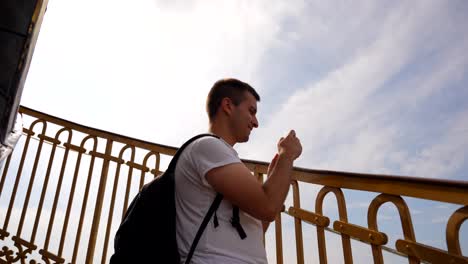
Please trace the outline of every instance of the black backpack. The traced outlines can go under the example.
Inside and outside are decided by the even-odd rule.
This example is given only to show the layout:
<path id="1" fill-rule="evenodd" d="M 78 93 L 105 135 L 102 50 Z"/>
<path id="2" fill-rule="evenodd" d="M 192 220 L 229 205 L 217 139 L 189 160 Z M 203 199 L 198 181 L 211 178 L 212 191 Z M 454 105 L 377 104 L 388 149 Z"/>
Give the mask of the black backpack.
<path id="1" fill-rule="evenodd" d="M 170 163 L 167 170 L 161 176 L 156 178 L 149 183 L 145 185 L 132 201 L 118 230 L 115 236 L 114 243 L 115 252 L 110 260 L 110 264 L 149 263 L 180 264 L 180 258 L 176 240 L 175 197 L 174 174 L 177 161 L 184 148 L 192 142 L 200 137 L 209 136 L 218 137 L 211 134 L 201 134 L 192 138 L 182 145 L 173 158 Z M 223 198 L 219 192 L 210 207 L 195 237 L 185 263 L 189 263 L 198 242 L 212 215 L 217 209 Z M 238 212 L 236 217 L 234 213 L 232 224 L 238 230 L 239 223 Z"/>

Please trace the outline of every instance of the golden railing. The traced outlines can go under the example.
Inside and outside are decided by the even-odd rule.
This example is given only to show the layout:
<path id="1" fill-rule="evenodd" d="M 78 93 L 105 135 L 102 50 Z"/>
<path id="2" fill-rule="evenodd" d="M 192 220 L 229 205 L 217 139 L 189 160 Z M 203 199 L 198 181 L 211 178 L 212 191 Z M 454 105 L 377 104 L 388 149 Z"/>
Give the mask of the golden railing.
<path id="1" fill-rule="evenodd" d="M 1 171 L 0 188 L 0 235 L 0 263 L 40 263 L 42 258 L 43 263 L 107 263 L 112 251 L 112 239 L 129 202 L 142 185 L 161 173 L 161 168 L 167 165 L 176 148 L 147 142 L 84 126 L 45 114 L 25 107 L 20 108 L 24 121 L 30 125 L 24 128 L 24 135 L 13 153 L 7 159 Z M 370 245 L 374 263 L 383 263 L 382 251 L 386 250 L 408 258 L 409 263 L 427 262 L 432 263 L 468 263 L 468 258 L 461 253 L 459 234 L 462 223 L 468 218 L 468 183 L 417 178 L 323 171 L 295 168 L 292 185 L 292 206 L 277 216 L 273 226 L 277 263 L 311 263 L 315 260 L 305 259 L 302 222 L 316 226 L 319 259 L 314 262 L 327 263 L 327 254 L 325 230 L 341 236 L 343 263 L 353 263 L 351 238 Z M 418 242 L 415 237 L 410 211 L 403 196 L 454 204 L 459 207 L 449 218 L 446 228 L 447 250 L 432 247 Z M 377 215 L 381 205 L 388 202 L 393 203 L 398 210 L 404 237 L 396 241 L 396 250 L 387 247 L 388 237 L 377 226 Z M 342 189 L 377 193 L 368 206 L 367 227 L 348 222 L 346 201 Z M 296 259 L 284 260 L 283 231 L 282 217 L 291 216 L 294 221 Z M 321 187 L 315 199 L 315 212 L 301 208 L 299 188 L 308 184 Z M 324 197 L 329 193 L 333 193 L 337 201 L 339 217 L 330 228 L 331 221 L 323 212 Z M 245 160 L 243 161 L 261 181 L 266 173 L 268 163 Z"/>

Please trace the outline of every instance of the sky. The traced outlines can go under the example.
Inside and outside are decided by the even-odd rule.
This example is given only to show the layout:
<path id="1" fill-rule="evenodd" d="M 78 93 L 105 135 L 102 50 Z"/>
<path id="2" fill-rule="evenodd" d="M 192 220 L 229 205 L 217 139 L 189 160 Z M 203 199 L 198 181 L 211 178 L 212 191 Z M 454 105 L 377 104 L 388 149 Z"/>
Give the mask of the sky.
<path id="1" fill-rule="evenodd" d="M 277 140 L 291 129 L 295 129 L 303 145 L 303 153 L 295 165 L 306 168 L 409 176 L 468 181 L 468 54 L 465 49 L 468 45 L 468 1 L 455 1 L 270 1 L 204 1 L 198 0 L 176 1 L 139 0 L 135 1 L 105 0 L 50 0 L 36 47 L 21 101 L 22 105 L 81 124 L 165 145 L 178 146 L 192 135 L 206 131 L 208 122 L 204 107 L 206 96 L 212 84 L 220 78 L 233 77 L 249 83 L 259 92 L 261 99 L 258 105 L 259 128 L 254 130 L 248 143 L 235 146 L 241 158 L 269 161 L 275 153 Z M 445 220 L 458 206 L 408 199 L 418 240 L 429 245 L 445 248 Z M 374 195 L 346 191 L 348 202 L 354 213 L 349 216 L 351 221 L 366 226 L 366 209 Z M 380 216 L 390 236 L 389 246 L 393 247 L 395 239 L 401 236 L 401 228 L 391 222 L 396 212 L 394 207 L 384 206 Z M 336 207 L 327 195 L 325 212 L 336 218 Z M 304 186 L 302 195 L 312 200 L 318 187 Z M 461 235 L 462 250 L 468 255 L 468 240 Z M 356 258 L 369 256 L 370 251 L 358 251 Z M 461 234 L 468 234 L 466 223 L 461 230 Z M 402 261 L 391 258 L 390 264 Z"/>

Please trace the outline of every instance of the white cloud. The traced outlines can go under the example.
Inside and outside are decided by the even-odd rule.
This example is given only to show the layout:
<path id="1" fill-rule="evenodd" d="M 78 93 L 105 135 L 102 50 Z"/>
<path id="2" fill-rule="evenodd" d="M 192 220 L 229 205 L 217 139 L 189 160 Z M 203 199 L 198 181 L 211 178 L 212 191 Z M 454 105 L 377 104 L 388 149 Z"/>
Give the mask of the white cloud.
<path id="1" fill-rule="evenodd" d="M 431 218 L 431 223 L 435 224 L 446 223 L 448 219 L 448 217 L 437 217 L 432 219 Z"/>
<path id="2" fill-rule="evenodd" d="M 424 148 L 419 152 L 417 156 L 410 157 L 401 164 L 403 174 L 420 175 L 424 177 L 431 177 L 444 178 L 461 168 L 465 163 L 467 153 L 468 141 L 465 133 L 462 131 L 468 122 L 468 110 L 454 117 L 454 119 L 448 128 L 446 128 L 446 133 L 439 141 Z"/>
<path id="3" fill-rule="evenodd" d="M 396 171 L 387 167 L 388 161 L 396 163 L 407 159 L 408 153 L 395 144 L 402 132 L 401 123 L 383 123 L 382 116 L 392 115 L 399 108 L 420 102 L 440 90 L 454 77 L 463 78 L 468 60 L 462 51 L 467 40 L 454 44 L 442 53 L 446 58 L 443 65 L 401 83 L 411 91 L 402 91 L 386 100 L 373 101 L 373 96 L 384 89 L 385 84 L 422 53 L 446 44 L 438 35 L 453 28 L 447 13 L 449 8 L 437 3 L 397 3 L 384 8 L 369 1 L 348 7 L 329 4 L 298 1 L 293 3 L 271 2 L 192 1 L 188 2 L 141 1 L 134 5 L 118 2 L 98 1 L 91 10 L 83 3 L 77 6 L 63 1 L 51 1 L 38 44 L 23 98 L 23 104 L 81 123 L 107 130 L 170 145 L 178 145 L 192 134 L 205 131 L 207 120 L 204 111 L 205 96 L 213 81 L 222 76 L 236 76 L 252 83 L 261 92 L 272 87 L 263 76 L 256 76 L 261 68 L 270 66 L 263 65 L 270 49 L 280 47 L 285 50 L 296 49 L 298 40 L 329 55 L 338 50 L 342 60 L 336 58 L 338 67 L 318 81 L 313 81 L 295 92 L 272 113 L 262 113 L 269 122 L 254 133 L 251 144 L 239 147 L 241 156 L 268 161 L 275 151 L 275 141 L 290 128 L 296 129 L 304 145 L 304 154 L 297 164 L 306 167 L 387 173 Z M 425 26 L 435 17 L 437 22 L 434 28 Z M 403 173 L 415 173 L 407 166 Z M 88 19 L 79 19 L 84 13 Z"/>
<path id="4" fill-rule="evenodd" d="M 205 130 L 207 121 L 204 112 L 204 102 L 207 91 L 216 79 L 227 76 L 234 76 L 249 82 L 262 94 L 271 94 L 280 98 L 279 105 L 272 106 L 265 100 L 260 105 L 260 118 L 268 121 L 253 133 L 251 143 L 239 146 L 241 157 L 269 161 L 275 151 L 277 139 L 291 128 L 296 129 L 304 146 L 304 153 L 297 163 L 301 167 L 383 173 L 401 173 L 427 177 L 448 177 L 465 163 L 467 144 L 465 134 L 468 112 L 464 109 L 443 122 L 450 125 L 438 138 L 428 138 L 422 146 L 401 141 L 407 131 L 406 125 L 415 120 L 414 110 L 429 108 L 428 101 L 465 79 L 468 59 L 464 51 L 468 43 L 463 26 L 467 19 L 451 12 L 454 7 L 440 2 L 400 2 L 384 5 L 374 2 L 344 3 L 296 1 L 142 1 L 132 3 L 121 1 L 83 1 L 79 3 L 63 0 L 50 2 L 24 93 L 23 104 L 82 124 L 168 145 L 177 145 L 191 135 Z M 301 185 L 302 206 L 309 209 L 318 190 L 315 185 Z M 295 81 L 297 70 L 306 75 L 304 83 L 291 88 L 275 85 L 276 78 L 284 78 L 286 83 Z M 324 73 L 317 79 L 312 78 L 313 73 L 309 64 L 318 64 Z M 305 68 L 287 68 L 289 62 L 302 63 Z M 363 203 L 350 202 L 349 208 L 366 208 Z M 295 250 L 291 239 L 287 239 L 288 250 Z M 274 64 L 287 65 L 275 72 Z M 414 70 L 417 63 L 425 64 L 422 69 Z M 295 258 L 294 253 L 287 253 L 288 260 Z M 263 107 L 274 111 L 262 112 Z"/>
<path id="5" fill-rule="evenodd" d="M 297 164 L 302 167 L 390 174 L 408 174 L 422 176 L 433 168 L 413 170 L 407 169 L 425 163 L 407 164 L 411 159 L 410 152 L 412 145 L 406 145 L 402 141 L 409 131 L 403 118 L 418 118 L 411 109 L 419 109 L 429 106 L 426 99 L 432 98 L 455 82 L 462 82 L 468 63 L 468 59 L 462 51 L 468 40 L 462 36 L 461 40 L 451 43 L 445 40 L 445 32 L 452 28 L 447 7 L 433 2 L 429 5 L 419 2 L 403 2 L 391 8 L 380 24 L 380 33 L 374 39 L 368 38 L 348 50 L 353 56 L 320 80 L 309 84 L 293 93 L 269 118 L 269 123 L 257 130 L 257 135 L 253 135 L 253 145 L 240 147 L 241 153 L 266 160 L 275 152 L 274 142 L 290 128 L 295 128 L 305 149 Z M 429 139 L 428 144 L 434 146 L 436 152 L 441 150 L 435 146 L 440 145 L 447 149 L 457 148 L 456 158 L 446 166 L 440 168 L 440 158 L 452 151 L 444 150 L 433 158 L 428 166 L 437 166 L 432 175 L 439 177 L 447 177 L 463 164 L 464 152 L 457 142 L 463 134 L 453 137 L 455 133 L 447 133 L 444 137 L 452 140 Z M 437 56 L 437 64 L 428 64 L 426 70 L 412 76 L 401 78 L 401 72 L 411 68 L 415 61 L 421 61 L 422 57 L 440 50 Z M 434 18 L 435 14 L 439 14 L 436 27 L 426 27 Z M 464 123 L 452 115 L 449 120 L 454 123 Z M 402 110 L 411 112 L 414 116 L 403 116 Z M 358 24 L 374 23 L 370 20 L 358 22 Z M 396 85 L 389 85 L 392 81 Z M 363 16 L 369 18 L 374 16 Z"/>
<path id="6" fill-rule="evenodd" d="M 261 58 L 271 44 L 283 18 L 301 7 L 291 3 L 264 1 L 260 2 L 196 1 L 182 5 L 148 0 L 131 5 L 122 1 L 80 2 L 79 6 L 63 1 L 51 1 L 43 26 L 23 97 L 22 104 L 77 122 L 123 134 L 172 145 L 179 144 L 192 134 L 206 130 L 207 121 L 204 108 L 206 94 L 214 81 L 223 77 L 231 76 L 255 83 L 254 73 Z"/>
<path id="7" fill-rule="evenodd" d="M 346 206 L 348 209 L 359 208 L 368 208 L 370 203 L 368 202 L 356 202 L 349 204 Z"/>
<path id="8" fill-rule="evenodd" d="M 402 11 L 393 15 L 386 23 L 379 38 L 371 44 L 351 61 L 327 75 L 324 79 L 301 90 L 292 95 L 278 110 L 271 118 L 272 122 L 264 129 L 259 129 L 259 133 L 262 140 L 273 131 L 281 131 L 291 127 L 295 128 L 302 137 L 306 152 L 319 149 L 324 145 L 329 145 L 332 136 L 353 125 L 345 123 L 347 120 L 360 121 L 364 119 L 353 115 L 364 106 L 366 101 L 372 93 L 376 91 L 382 84 L 396 73 L 408 58 L 407 38 L 411 36 L 411 29 L 415 27 L 412 23 L 408 23 L 404 30 L 395 32 L 392 35 L 388 33 L 401 21 Z"/>
<path id="9" fill-rule="evenodd" d="M 411 214 L 414 215 L 418 215 L 423 213 L 423 211 L 414 209 L 410 210 Z"/>

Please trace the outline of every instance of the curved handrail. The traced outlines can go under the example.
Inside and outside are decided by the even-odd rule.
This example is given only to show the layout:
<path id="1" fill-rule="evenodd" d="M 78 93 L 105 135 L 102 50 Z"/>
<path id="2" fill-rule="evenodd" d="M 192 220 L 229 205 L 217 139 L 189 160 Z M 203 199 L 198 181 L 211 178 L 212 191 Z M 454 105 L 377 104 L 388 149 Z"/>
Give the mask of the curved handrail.
<path id="1" fill-rule="evenodd" d="M 61 254 L 70 255 L 73 263 L 83 254 L 78 251 L 84 245 L 88 246 L 86 254 L 86 262 L 91 263 L 98 252 L 95 250 L 99 232 L 104 233 L 104 248 L 108 248 L 113 223 L 120 220 L 128 204 L 131 186 L 141 186 L 150 177 L 157 177 L 160 173 L 160 155 L 173 156 L 179 148 L 146 141 L 86 126 L 21 106 L 19 112 L 32 118 L 30 126 L 22 131 L 27 135 L 22 152 L 18 150 L 16 166 L 17 170 L 15 183 L 13 187 L 7 214 L 3 226 L 0 230 L 0 242 L 7 238 L 13 241 L 22 260 L 38 247 L 34 245 L 37 223 L 35 225 L 32 238 L 29 242 L 22 238 L 21 227 L 15 236 L 10 237 L 8 225 L 13 207 L 20 178 L 29 179 L 29 186 L 42 183 L 34 180 L 37 163 L 41 161 L 40 150 L 44 142 L 44 148 L 49 148 L 51 143 L 53 152 L 57 148 L 64 148 L 60 174 L 54 201 L 50 213 L 52 224 L 58 198 L 67 200 L 66 212 L 60 239 L 58 255 L 48 251 L 48 240 L 39 252 L 44 259 L 59 261 L 66 259 Z M 422 261 L 436 262 L 448 258 L 467 264 L 468 260 L 459 249 L 459 233 L 461 224 L 468 218 L 468 182 L 414 177 L 319 170 L 294 167 L 292 182 L 293 206 L 283 213 L 294 218 L 294 226 L 296 238 L 296 254 L 298 263 L 305 263 L 302 222 L 307 222 L 316 226 L 321 264 L 327 262 L 324 230 L 331 231 L 341 235 L 343 243 L 343 252 L 346 264 L 353 262 L 349 238 L 355 239 L 369 244 L 380 253 L 380 249 L 387 249 L 388 236 L 377 229 L 376 217 L 377 211 L 373 214 L 374 224 L 366 227 L 347 222 L 345 199 L 343 189 L 374 192 L 379 193 L 378 197 L 399 197 L 403 205 L 405 196 L 450 203 L 463 206 L 449 220 L 447 227 L 447 235 L 448 251 L 434 248 L 417 242 L 414 238 L 397 240 L 395 254 L 406 255 L 411 262 Z M 315 212 L 310 212 L 301 207 L 300 185 L 309 183 L 324 186 L 317 195 Z M 337 198 L 340 220 L 333 221 L 333 229 L 328 228 L 331 218 L 323 214 L 322 205 L 323 199 L 328 192 L 333 192 Z M 39 142 L 31 175 L 20 176 L 28 171 L 23 170 L 30 139 L 38 138 Z M 61 184 L 69 150 L 77 160 L 67 175 L 69 182 L 69 194 L 62 198 L 60 192 Z M 264 179 L 268 169 L 268 162 L 241 159 L 259 180 Z M 58 132 L 67 130 L 71 133 L 75 131 L 84 135 L 65 142 L 58 141 L 58 136 L 53 137 L 47 136 L 45 129 L 49 122 L 49 132 L 58 126 Z M 278 264 L 283 262 L 283 247 L 281 221 L 281 213 L 276 217 L 275 232 Z M 69 233 L 71 237 L 66 234 L 73 203 L 82 206 L 74 209 L 79 216 L 76 222 L 78 230 Z M 82 240 L 81 235 L 85 233 L 83 220 L 93 218 L 88 241 Z M 0 196 L 7 175 L 14 175 L 8 172 L 11 156 L 9 156 L 0 180 Z M 0 251 L 0 259 L 12 260 L 13 251 L 3 246 Z M 80 197 L 74 197 L 79 175 L 84 191 Z M 112 202 L 108 208 L 103 206 L 107 191 Z M 100 218 L 107 219 L 107 227 L 100 231 Z M 47 175 L 49 174 L 55 153 L 51 152 Z M 42 132 L 37 129 L 33 132 L 34 124 L 42 123 Z M 401 220 L 403 224 L 412 225 L 411 217 L 407 217 L 405 221 Z M 65 254 L 64 247 L 69 243 L 74 247 Z M 104 251 L 101 256 L 101 262 L 105 263 L 108 256 Z M 131 149 L 131 154 L 124 157 L 123 152 L 127 149 Z M 87 211 L 87 207 L 92 207 L 94 212 L 91 216 Z M 47 188 L 48 179 L 43 181 L 43 190 Z M 155 165 L 148 160 L 155 154 Z M 94 189 L 98 185 L 97 191 L 91 191 L 90 186 L 92 181 Z M 377 257 L 374 263 L 381 263 L 383 258 Z M 88 147 L 84 146 L 89 139 L 93 141 Z M 86 160 L 85 165 L 81 165 L 82 157 Z M 369 209 L 375 208 L 375 199 Z M 36 219 L 40 218 L 40 208 Z M 26 212 L 27 208 L 19 208 Z"/>
<path id="2" fill-rule="evenodd" d="M 454 203 L 462 205 L 468 205 L 468 181 L 459 181 L 440 179 L 430 179 L 419 177 L 374 174 L 321 170 L 302 168 L 295 166 L 293 176 L 296 181 L 316 184 L 333 187 L 400 195 L 432 200 L 436 201 Z M 45 119 L 55 124 L 65 126 L 84 133 L 110 139 L 114 141 L 123 141 L 138 147 L 144 148 L 168 155 L 174 155 L 178 148 L 161 144 L 154 143 L 82 125 L 60 118 L 40 112 L 24 106 L 20 106 L 20 112 L 40 119 Z M 247 166 L 258 173 L 267 174 L 268 162 L 245 159 L 241 159 Z"/>

